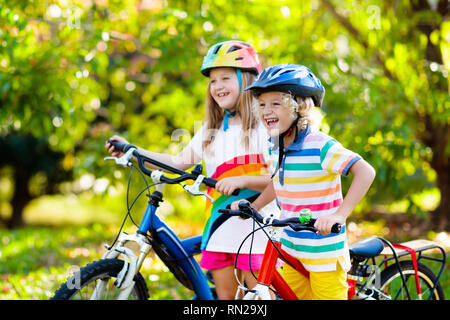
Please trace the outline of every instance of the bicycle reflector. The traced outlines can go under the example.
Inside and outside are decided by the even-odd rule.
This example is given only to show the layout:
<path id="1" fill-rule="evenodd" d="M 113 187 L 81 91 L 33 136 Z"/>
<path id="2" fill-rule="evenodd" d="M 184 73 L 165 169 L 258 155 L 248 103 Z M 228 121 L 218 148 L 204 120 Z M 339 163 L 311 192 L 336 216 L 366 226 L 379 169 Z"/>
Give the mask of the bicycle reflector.
<path id="1" fill-rule="evenodd" d="M 303 223 L 309 222 L 311 220 L 312 216 L 311 210 L 307 208 L 300 210 L 299 217 L 300 222 Z"/>

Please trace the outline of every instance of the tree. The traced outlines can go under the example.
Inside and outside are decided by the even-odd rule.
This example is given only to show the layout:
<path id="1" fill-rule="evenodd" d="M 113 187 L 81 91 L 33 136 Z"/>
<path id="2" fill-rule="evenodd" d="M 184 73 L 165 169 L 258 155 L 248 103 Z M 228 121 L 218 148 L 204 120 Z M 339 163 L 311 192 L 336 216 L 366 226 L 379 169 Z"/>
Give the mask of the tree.
<path id="1" fill-rule="evenodd" d="M 388 126 L 395 126 L 396 122 L 404 126 L 395 135 L 399 134 L 403 141 L 400 146 L 394 141 L 390 145 L 388 136 L 393 131 L 387 130 L 379 131 L 385 144 L 396 156 L 392 161 L 405 160 L 401 165 L 406 166 L 409 158 L 420 161 L 408 161 L 416 167 L 404 179 L 407 184 L 417 178 L 417 173 L 425 170 L 421 168 L 428 164 L 436 173 L 436 184 L 440 191 L 441 197 L 439 205 L 431 214 L 433 228 L 437 230 L 444 230 L 449 228 L 450 214 L 450 110 L 448 75 L 450 64 L 448 57 L 448 40 L 449 30 L 447 1 L 409 1 L 379 2 L 375 5 L 368 6 L 366 11 L 354 10 L 352 14 L 346 14 L 351 3 L 345 3 L 345 9 L 340 2 L 339 8 L 329 0 L 320 0 L 333 17 L 351 37 L 369 63 L 373 63 L 382 73 L 378 86 L 373 86 L 369 89 L 389 93 L 375 108 L 379 109 L 379 104 L 385 104 L 390 107 L 381 109 L 383 113 L 382 119 L 386 121 Z M 416 191 L 414 187 L 402 185 L 396 193 L 396 198 L 408 196 L 408 193 Z M 391 192 L 392 176 L 386 176 L 387 192 Z M 368 116 L 377 116 L 378 110 L 369 111 Z M 396 170 L 408 171 L 405 167 Z M 403 158 L 396 150 L 403 154 Z"/>
<path id="2" fill-rule="evenodd" d="M 50 151 L 64 153 L 62 168 L 76 179 L 86 172 L 94 173 L 98 178 L 110 173 L 102 163 L 105 155 L 104 142 L 113 133 L 120 133 L 136 144 L 156 151 L 173 152 L 181 147 L 177 135 L 171 135 L 178 129 L 184 129 L 192 136 L 195 122 L 203 118 L 204 98 L 207 80 L 199 71 L 203 55 L 212 44 L 226 39 L 241 39 L 253 44 L 261 55 L 263 66 L 286 62 L 299 63 L 309 66 L 322 81 L 326 89 L 322 129 L 367 159 L 377 169 L 377 178 L 360 210 L 367 211 L 375 204 L 407 199 L 409 213 L 420 213 L 423 207 L 415 195 L 437 186 L 441 197 L 440 204 L 431 215 L 435 230 L 448 228 L 449 119 L 448 82 L 449 57 L 447 9 L 443 1 L 374 1 L 366 2 L 318 0 L 305 1 L 287 0 L 282 2 L 264 1 L 213 0 L 191 1 L 130 1 L 116 2 L 104 0 L 82 1 L 0 1 L 0 139 L 4 144 L 11 139 L 32 136 L 37 140 L 46 142 Z M 14 171 L 19 168 L 10 163 Z"/>
<path id="3" fill-rule="evenodd" d="M 54 194 L 59 192 L 57 188 L 58 184 L 72 179 L 72 170 L 68 170 L 64 168 L 64 163 L 65 155 L 61 152 L 57 152 L 50 149 L 48 144 L 45 139 L 38 139 L 30 134 L 24 136 L 19 133 L 14 132 L 0 139 L 0 150 L 2 150 L 2 156 L 0 159 L 0 167 L 10 166 L 14 168 L 12 173 L 15 189 L 11 200 L 12 212 L 11 218 L 4 222 L 8 228 L 15 228 L 22 227 L 24 223 L 22 215 L 23 210 L 29 202 L 43 194 Z M 31 189 L 29 186 L 32 178 L 36 178 Z"/>

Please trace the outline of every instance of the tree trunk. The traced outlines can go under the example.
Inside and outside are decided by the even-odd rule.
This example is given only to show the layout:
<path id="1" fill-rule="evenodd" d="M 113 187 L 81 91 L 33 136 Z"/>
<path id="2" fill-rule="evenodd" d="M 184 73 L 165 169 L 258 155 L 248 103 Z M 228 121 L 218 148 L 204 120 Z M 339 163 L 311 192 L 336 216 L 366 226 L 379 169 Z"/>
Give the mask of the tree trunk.
<path id="1" fill-rule="evenodd" d="M 441 194 L 441 200 L 439 205 L 432 213 L 432 225 L 433 230 L 438 231 L 450 231 L 450 227 L 449 223 L 450 219 L 450 197 L 449 199 L 450 189 L 449 172 L 450 168 L 447 168 L 445 174 L 438 174 L 437 184 L 440 190 Z M 445 179 L 440 175 L 445 175 Z"/>
<path id="2" fill-rule="evenodd" d="M 431 213 L 431 228 L 436 231 L 441 231 L 448 230 L 449 226 L 450 204 L 449 200 L 450 190 L 450 158 L 446 151 L 447 146 L 450 141 L 450 126 L 446 123 L 444 123 L 433 121 L 431 115 L 426 114 L 422 117 L 418 117 L 418 120 L 425 124 L 425 129 L 422 133 L 418 135 L 423 144 L 432 150 L 432 158 L 429 165 L 435 170 L 437 176 L 436 185 L 440 191 L 441 195 L 440 205 Z"/>
<path id="3" fill-rule="evenodd" d="M 23 211 L 26 205 L 34 198 L 30 195 L 28 185 L 29 185 L 30 175 L 27 171 L 20 168 L 14 167 L 14 182 L 15 188 L 13 197 L 11 203 L 13 209 L 11 218 L 5 223 L 9 229 L 21 228 L 24 224 L 23 215 Z"/>
<path id="4" fill-rule="evenodd" d="M 439 189 L 441 194 L 441 198 L 439 206 L 431 213 L 432 229 L 435 231 L 449 231 L 450 227 L 449 223 L 450 219 L 450 162 L 447 156 L 447 161 L 441 161 L 436 163 L 433 161 L 430 163 L 437 174 L 437 179 L 436 184 Z"/>

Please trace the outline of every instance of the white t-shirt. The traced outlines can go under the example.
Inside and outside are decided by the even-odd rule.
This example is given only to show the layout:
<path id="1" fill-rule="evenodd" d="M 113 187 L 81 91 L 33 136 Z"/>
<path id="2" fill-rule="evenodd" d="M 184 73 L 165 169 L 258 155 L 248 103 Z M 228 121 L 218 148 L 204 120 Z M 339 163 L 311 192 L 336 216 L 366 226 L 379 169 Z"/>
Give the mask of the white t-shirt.
<path id="1" fill-rule="evenodd" d="M 250 143 L 249 150 L 245 150 L 242 141 L 243 134 L 241 125 L 229 125 L 227 131 L 223 131 L 223 126 L 219 129 L 213 131 L 214 139 L 206 151 L 202 146 L 207 124 L 205 123 L 188 144 L 192 149 L 204 162 L 207 176 L 217 180 L 227 177 L 246 175 L 261 175 L 270 173 L 268 137 L 266 130 L 261 123 L 254 129 L 249 131 Z M 214 203 L 207 199 L 206 204 L 206 211 L 210 215 L 205 227 L 202 240 L 202 250 L 236 253 L 244 240 L 253 230 L 254 225 L 256 230 L 259 226 L 250 219 L 244 220 L 238 217 L 231 217 L 217 212 L 235 201 L 244 198 L 256 197 L 260 192 L 244 188 L 238 196 L 226 196 L 219 193 L 214 188 L 208 188 L 208 194 L 214 199 Z M 249 253 L 251 245 L 251 253 L 263 254 L 268 237 L 260 230 L 254 233 L 253 243 L 251 243 L 252 236 L 249 236 L 240 250 L 240 253 Z M 279 209 L 274 200 L 259 212 L 265 216 L 279 216 Z"/>

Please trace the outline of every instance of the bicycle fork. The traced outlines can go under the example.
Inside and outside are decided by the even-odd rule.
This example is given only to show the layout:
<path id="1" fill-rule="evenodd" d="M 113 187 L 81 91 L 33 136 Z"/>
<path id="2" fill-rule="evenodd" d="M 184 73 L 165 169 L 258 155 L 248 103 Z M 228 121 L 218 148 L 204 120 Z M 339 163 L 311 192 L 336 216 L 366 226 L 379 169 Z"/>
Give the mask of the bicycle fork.
<path id="1" fill-rule="evenodd" d="M 154 170 L 151 177 L 154 183 L 157 183 L 155 195 L 151 196 L 150 204 L 145 213 L 140 225 L 137 233 L 130 235 L 124 232 L 120 233 L 117 246 L 113 247 L 107 246 L 107 251 L 101 259 L 112 259 L 116 258 L 121 254 L 124 258 L 124 265 L 122 269 L 118 274 L 115 284 L 117 288 L 122 289 L 118 297 L 118 300 L 123 300 L 127 299 L 135 284 L 134 277 L 139 271 L 145 259 L 152 247 L 148 242 L 145 235 L 150 226 L 151 219 L 150 216 L 154 215 L 159 202 L 162 201 L 162 194 L 165 184 L 161 183 L 160 178 L 162 174 L 162 170 Z M 108 280 L 100 280 L 97 284 L 92 296 L 90 300 L 95 300 L 101 295 L 105 288 Z M 139 244 L 140 252 L 137 260 L 135 253 L 124 245 L 131 241 Z"/>
<path id="2" fill-rule="evenodd" d="M 138 233 L 131 235 L 122 232 L 119 237 L 117 246 L 113 247 L 107 247 L 107 251 L 101 259 L 114 259 L 121 255 L 124 257 L 124 265 L 122 269 L 118 274 L 115 284 L 117 288 L 122 289 L 117 300 L 126 300 L 134 287 L 134 277 L 139 271 L 145 258 L 151 249 L 151 246 L 146 239 L 144 235 Z M 105 289 L 108 280 L 100 280 L 97 284 L 92 296 L 91 295 L 91 300 L 98 300 Z M 136 242 L 141 249 L 137 258 L 134 252 L 125 246 L 128 241 Z"/>

